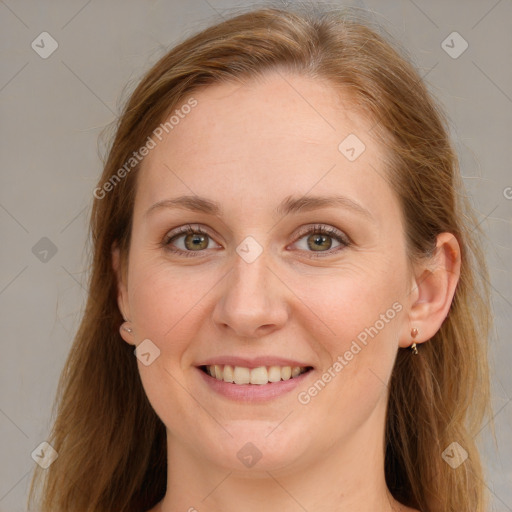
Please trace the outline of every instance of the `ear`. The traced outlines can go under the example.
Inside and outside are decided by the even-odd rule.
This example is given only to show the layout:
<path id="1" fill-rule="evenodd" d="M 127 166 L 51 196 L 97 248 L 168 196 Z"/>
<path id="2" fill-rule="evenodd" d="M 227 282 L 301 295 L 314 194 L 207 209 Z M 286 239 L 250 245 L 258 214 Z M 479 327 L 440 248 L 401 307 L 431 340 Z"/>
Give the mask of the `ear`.
<path id="1" fill-rule="evenodd" d="M 117 303 L 122 316 L 125 321 L 129 321 L 131 317 L 130 314 L 129 304 L 127 288 L 126 270 L 122 264 L 120 252 L 117 242 L 112 245 L 112 265 L 116 276 L 117 286 Z M 132 334 L 121 328 L 120 333 L 123 339 L 130 344 L 134 344 L 134 340 L 132 338 Z"/>
<path id="2" fill-rule="evenodd" d="M 400 340 L 399 347 L 409 347 L 414 341 L 418 344 L 429 340 L 436 334 L 448 314 L 460 275 L 461 259 L 460 246 L 455 236 L 450 233 L 441 233 L 437 238 L 436 249 L 432 259 L 419 269 L 413 283 L 411 293 L 414 297 L 414 303 L 410 306 L 409 315 L 410 323 Z M 416 328 L 418 332 L 417 338 L 412 339 L 410 332 L 412 328 Z"/>

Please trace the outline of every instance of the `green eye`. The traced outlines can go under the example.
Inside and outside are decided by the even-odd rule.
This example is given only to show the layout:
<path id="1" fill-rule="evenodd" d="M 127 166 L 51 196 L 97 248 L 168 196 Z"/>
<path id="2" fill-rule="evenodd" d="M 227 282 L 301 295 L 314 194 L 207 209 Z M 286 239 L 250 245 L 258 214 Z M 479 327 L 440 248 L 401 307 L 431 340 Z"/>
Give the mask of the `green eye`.
<path id="1" fill-rule="evenodd" d="M 169 251 L 187 256 L 195 256 L 194 253 L 201 252 L 205 249 L 208 249 L 209 242 L 212 240 L 208 233 L 199 227 L 194 227 L 189 225 L 179 228 L 178 232 L 171 235 L 164 240 L 164 245 Z M 174 243 L 183 237 L 183 248 L 178 248 L 172 247 Z"/>
<path id="2" fill-rule="evenodd" d="M 311 252 L 310 257 L 321 257 L 325 255 L 331 255 L 351 245 L 351 240 L 341 232 L 335 228 L 319 224 L 312 226 L 308 226 L 302 229 L 297 238 L 295 243 L 303 238 L 307 236 L 306 245 L 301 248 L 304 252 Z M 188 257 L 195 256 L 209 248 L 210 242 L 213 242 L 213 238 L 199 226 L 186 225 L 181 227 L 175 232 L 166 237 L 163 243 L 164 247 L 171 252 Z M 182 247 L 176 247 L 176 242 L 183 238 Z M 333 244 L 332 240 L 338 241 L 338 246 L 332 248 Z"/>
<path id="3" fill-rule="evenodd" d="M 322 225 L 317 225 L 306 227 L 299 235 L 298 241 L 307 236 L 305 245 L 300 249 L 309 252 L 317 253 L 315 254 L 311 254 L 311 257 L 321 257 L 325 254 L 330 255 L 337 252 L 350 245 L 350 241 L 339 231 L 335 228 Z M 336 240 L 340 244 L 333 249 L 332 249 L 332 239 Z"/>

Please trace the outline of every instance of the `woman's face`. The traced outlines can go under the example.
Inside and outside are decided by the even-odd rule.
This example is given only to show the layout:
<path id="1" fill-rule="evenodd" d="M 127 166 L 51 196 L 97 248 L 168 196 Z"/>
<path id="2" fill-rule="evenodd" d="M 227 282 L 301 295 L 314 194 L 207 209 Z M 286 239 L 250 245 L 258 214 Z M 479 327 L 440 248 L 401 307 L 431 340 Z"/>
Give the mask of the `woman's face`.
<path id="1" fill-rule="evenodd" d="M 147 155 L 138 179 L 127 278 L 120 286 L 119 306 L 133 328 L 133 334 L 123 333 L 126 342 L 139 345 L 139 371 L 148 399 L 166 426 L 172 451 L 183 460 L 195 460 L 202 466 L 244 471 L 270 470 L 285 471 L 309 466 L 320 458 L 337 453 L 357 465 L 359 455 L 382 447 L 388 383 L 398 347 L 409 345 L 407 311 L 414 298 L 407 267 L 404 233 L 399 204 L 384 176 L 383 151 L 371 137 L 372 124 L 357 113 L 354 104 L 321 81 L 288 74 L 274 73 L 244 86 L 228 84 L 210 86 L 193 95 L 198 105 L 181 111 L 178 121 Z M 207 375 L 204 367 L 217 364 L 216 376 Z M 192 234 L 178 232 L 190 225 Z"/>

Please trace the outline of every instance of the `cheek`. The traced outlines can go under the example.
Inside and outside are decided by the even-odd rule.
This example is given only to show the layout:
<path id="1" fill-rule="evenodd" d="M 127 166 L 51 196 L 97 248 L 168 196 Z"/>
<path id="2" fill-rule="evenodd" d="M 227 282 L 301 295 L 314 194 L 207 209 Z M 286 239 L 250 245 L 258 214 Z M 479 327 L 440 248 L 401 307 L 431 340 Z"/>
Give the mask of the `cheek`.
<path id="1" fill-rule="evenodd" d="M 148 399 L 154 409 L 165 424 L 184 437 L 198 427 L 189 421 L 190 397 L 183 387 L 184 375 L 182 371 L 190 361 L 187 355 L 200 326 L 197 320 L 201 299 L 214 284 L 200 276 L 195 276 L 193 272 L 187 272 L 172 265 L 168 262 L 151 262 L 146 255 L 146 262 L 142 256 L 139 260 L 132 259 L 134 270 L 129 279 L 130 309 L 138 343 L 146 339 L 151 340 L 159 349 L 159 356 L 148 366 L 138 362 L 140 377 Z"/>
<path id="2" fill-rule="evenodd" d="M 392 370 L 398 347 L 398 336 L 402 319 L 403 306 L 400 300 L 400 281 L 392 273 L 375 270 L 363 274 L 355 271 L 340 272 L 340 278 L 328 276 L 310 281 L 308 288 L 301 290 L 305 298 L 301 306 L 302 310 L 297 310 L 296 317 L 304 319 L 303 328 L 314 334 L 322 365 L 315 386 L 301 390 L 305 392 L 302 403 L 316 402 L 316 406 L 327 408 L 355 421 L 365 417 L 383 395 Z"/>
<path id="3" fill-rule="evenodd" d="M 381 268 L 374 262 L 366 265 L 347 265 L 342 268 L 332 270 L 329 274 L 320 275 L 310 278 L 290 275 L 288 280 L 299 298 L 294 316 L 296 321 L 303 323 L 303 327 L 309 331 L 318 332 L 322 339 L 321 343 L 333 357 L 348 350 L 351 341 L 359 337 L 363 343 L 366 337 L 370 338 L 369 329 L 375 337 L 376 333 L 372 328 L 375 324 L 382 338 L 389 338 L 390 331 L 398 332 L 398 314 L 404 308 L 401 304 L 400 281 L 393 273 Z"/>
<path id="4" fill-rule="evenodd" d="M 310 428 L 322 430 L 326 437 L 323 442 L 328 443 L 335 442 L 337 438 L 358 431 L 374 413 L 383 414 L 387 402 L 388 384 L 396 357 L 398 330 L 401 315 L 391 304 L 386 309 L 377 308 L 350 316 L 349 311 L 338 316 L 336 326 L 338 335 L 322 338 L 322 348 L 326 353 L 323 358 L 326 362 L 318 372 L 317 378 L 309 386 L 299 390 L 298 401 L 310 420 L 315 424 Z"/>
<path id="5" fill-rule="evenodd" d="M 150 334 L 161 340 L 181 323 L 187 322 L 194 307 L 204 296 L 208 289 L 208 282 L 204 275 L 180 269 L 166 261 L 140 265 L 134 273 L 130 283 L 130 303 L 133 319 L 138 328 L 142 328 L 144 334 Z M 137 263 L 133 262 L 135 268 Z"/>

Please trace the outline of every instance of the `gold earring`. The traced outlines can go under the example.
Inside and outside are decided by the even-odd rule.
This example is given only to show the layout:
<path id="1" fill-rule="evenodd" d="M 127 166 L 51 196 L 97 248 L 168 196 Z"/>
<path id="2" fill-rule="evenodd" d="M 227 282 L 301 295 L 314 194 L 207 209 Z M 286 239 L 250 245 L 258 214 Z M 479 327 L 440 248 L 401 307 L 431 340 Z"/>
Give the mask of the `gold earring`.
<path id="1" fill-rule="evenodd" d="M 410 348 L 414 355 L 418 355 L 417 345 L 414 341 L 410 347 Z M 414 339 L 418 334 L 418 329 L 416 328 L 412 328 L 411 331 L 411 337 Z"/>

